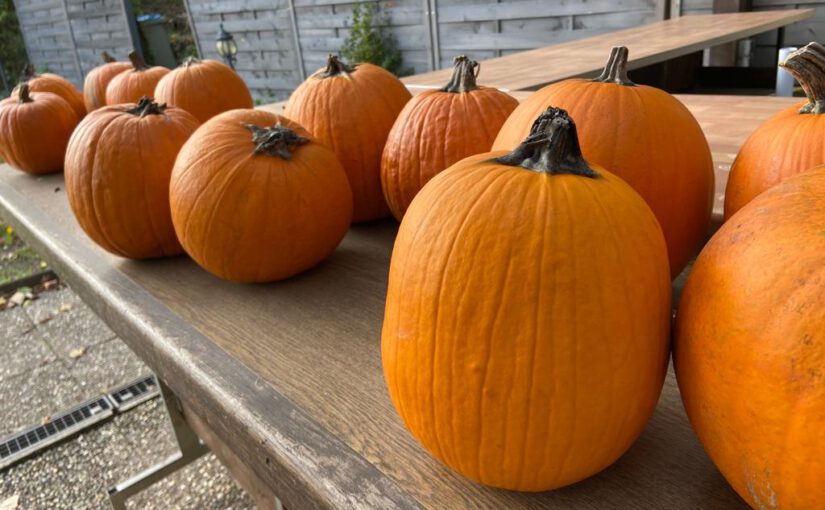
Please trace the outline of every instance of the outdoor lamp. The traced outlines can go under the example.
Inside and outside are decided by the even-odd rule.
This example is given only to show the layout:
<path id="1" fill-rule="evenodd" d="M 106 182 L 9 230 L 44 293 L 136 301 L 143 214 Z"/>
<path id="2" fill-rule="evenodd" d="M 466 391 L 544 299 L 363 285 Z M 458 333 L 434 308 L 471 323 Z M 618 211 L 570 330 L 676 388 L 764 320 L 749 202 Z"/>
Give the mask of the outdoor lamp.
<path id="1" fill-rule="evenodd" d="M 225 31 L 222 24 L 220 24 L 218 35 L 216 41 L 216 48 L 218 53 L 230 67 L 234 69 L 234 61 L 238 50 L 233 35 Z"/>

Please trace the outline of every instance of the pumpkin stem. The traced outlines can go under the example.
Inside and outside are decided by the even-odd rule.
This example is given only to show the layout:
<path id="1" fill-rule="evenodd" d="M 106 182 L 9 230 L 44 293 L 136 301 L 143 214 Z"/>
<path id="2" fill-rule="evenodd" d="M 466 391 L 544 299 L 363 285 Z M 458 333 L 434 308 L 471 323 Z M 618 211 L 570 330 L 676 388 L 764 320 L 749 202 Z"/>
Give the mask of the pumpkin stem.
<path id="1" fill-rule="evenodd" d="M 21 73 L 20 81 L 27 81 L 32 79 L 36 77 L 37 75 L 34 65 L 28 62 L 24 67 Z"/>
<path id="2" fill-rule="evenodd" d="M 635 86 L 635 83 L 630 80 L 627 75 L 627 63 L 629 52 L 628 48 L 623 46 L 612 47 L 608 60 L 602 73 L 591 81 L 606 83 L 614 83 L 627 86 Z"/>
<path id="3" fill-rule="evenodd" d="M 326 67 L 320 75 L 320 78 L 327 78 L 340 75 L 341 74 L 348 74 L 354 71 L 355 65 L 350 66 L 343 62 L 337 55 L 329 54 Z"/>
<path id="4" fill-rule="evenodd" d="M 289 161 L 292 157 L 292 150 L 297 146 L 308 143 L 310 140 L 299 135 L 292 130 L 279 123 L 269 128 L 264 128 L 251 124 L 243 124 L 247 129 L 252 132 L 252 140 L 255 145 L 254 153 L 259 154 L 263 153 L 272 156 L 277 156 Z"/>
<path id="5" fill-rule="evenodd" d="M 465 55 L 461 55 L 454 58 L 454 67 L 452 77 L 445 87 L 440 91 L 455 93 L 469 92 L 479 88 L 476 83 L 476 79 L 480 69 L 480 65 L 478 62 L 471 60 Z"/>
<path id="6" fill-rule="evenodd" d="M 149 68 L 148 66 L 143 58 L 139 53 L 134 50 L 129 52 L 128 57 L 132 64 L 135 71 L 141 71 Z"/>
<path id="7" fill-rule="evenodd" d="M 200 59 L 194 56 L 190 56 L 185 59 L 182 64 L 183 67 L 190 67 L 191 65 L 200 63 L 201 61 Z"/>
<path id="8" fill-rule="evenodd" d="M 110 54 L 106 51 L 101 52 L 101 57 L 104 63 L 109 63 L 116 62 L 116 59 Z"/>
<path id="9" fill-rule="evenodd" d="M 574 122 L 566 111 L 560 108 L 550 107 L 536 119 L 527 138 L 509 154 L 496 158 L 496 162 L 511 166 L 516 166 L 541 173 L 558 174 L 570 174 L 594 178 L 600 176 L 586 162 L 582 154 Z"/>
<path id="10" fill-rule="evenodd" d="M 22 104 L 26 103 L 33 102 L 33 100 L 30 95 L 29 85 L 26 81 L 18 85 L 18 104 Z"/>
<path id="11" fill-rule="evenodd" d="M 825 46 L 817 42 L 812 42 L 804 47 L 791 53 L 780 66 L 788 71 L 799 82 L 807 97 L 808 103 L 801 108 L 799 112 L 803 114 L 813 113 L 818 114 L 825 112 Z"/>
<path id="12" fill-rule="evenodd" d="M 144 95 L 135 106 L 135 107 L 125 110 L 128 113 L 138 116 L 142 118 L 148 115 L 158 115 L 163 114 L 167 107 L 166 103 L 157 103 L 152 100 L 154 99 Z"/>

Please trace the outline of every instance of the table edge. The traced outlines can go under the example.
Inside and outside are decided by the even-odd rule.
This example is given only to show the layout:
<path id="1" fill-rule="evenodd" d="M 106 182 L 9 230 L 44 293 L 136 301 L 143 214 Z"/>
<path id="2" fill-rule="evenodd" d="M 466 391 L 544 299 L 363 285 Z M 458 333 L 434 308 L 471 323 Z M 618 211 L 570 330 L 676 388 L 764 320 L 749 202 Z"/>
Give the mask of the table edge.
<path id="1" fill-rule="evenodd" d="M 25 241 L 35 249 L 109 327 L 195 412 L 219 434 L 238 448 L 238 454 L 289 508 L 371 508 L 378 498 L 385 509 L 422 509 L 421 504 L 408 494 L 392 479 L 310 417 L 307 413 L 214 343 L 125 274 L 113 267 L 94 248 L 73 241 L 74 235 L 63 230 L 44 212 L 31 206 L 22 195 L 8 183 L 0 181 L 0 213 Z"/>

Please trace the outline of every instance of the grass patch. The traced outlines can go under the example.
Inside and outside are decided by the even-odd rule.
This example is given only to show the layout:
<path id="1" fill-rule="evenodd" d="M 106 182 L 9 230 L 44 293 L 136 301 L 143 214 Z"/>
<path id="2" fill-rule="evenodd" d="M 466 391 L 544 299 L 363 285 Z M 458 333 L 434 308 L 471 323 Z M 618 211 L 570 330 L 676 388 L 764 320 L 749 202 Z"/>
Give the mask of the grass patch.
<path id="1" fill-rule="evenodd" d="M 48 268 L 46 264 L 37 253 L 23 242 L 6 222 L 0 219 L 0 285 L 26 277 Z"/>

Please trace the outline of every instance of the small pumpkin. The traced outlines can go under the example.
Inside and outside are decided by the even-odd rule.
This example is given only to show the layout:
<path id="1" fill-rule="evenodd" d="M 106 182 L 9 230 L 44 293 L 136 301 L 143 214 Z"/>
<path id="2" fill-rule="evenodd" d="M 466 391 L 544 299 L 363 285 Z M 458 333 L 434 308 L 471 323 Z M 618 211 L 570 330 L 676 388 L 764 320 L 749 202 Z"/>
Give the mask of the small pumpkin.
<path id="1" fill-rule="evenodd" d="M 116 61 L 109 53 L 104 51 L 102 55 L 103 64 L 93 69 L 86 75 L 83 88 L 83 95 L 85 107 L 88 113 L 106 105 L 105 96 L 106 89 L 110 81 L 119 74 L 132 68 L 132 64 L 126 62 Z"/>
<path id="2" fill-rule="evenodd" d="M 200 123 L 183 109 L 168 108 L 145 97 L 137 104 L 122 104 L 103 107 L 89 114 L 78 126 L 70 140 L 65 161 L 65 184 L 70 205 L 79 224 L 91 239 L 111 253 L 131 259 L 143 259 L 175 255 L 183 252 L 172 225 L 169 203 L 169 179 L 179 150 Z"/>
<path id="3" fill-rule="evenodd" d="M 25 68 L 21 79 L 29 84 L 29 92 L 49 92 L 57 95 L 64 99 L 74 110 L 80 120 L 85 116 L 86 112 L 82 93 L 68 80 L 56 74 L 50 73 L 37 74 L 30 63 Z M 16 97 L 16 89 L 12 92 L 11 97 Z"/>
<path id="4" fill-rule="evenodd" d="M 305 127 L 322 143 L 334 151 L 346 172 L 352 189 L 354 201 L 354 213 L 353 220 L 357 222 L 371 220 L 388 216 L 390 212 L 383 195 L 380 173 L 382 151 L 393 123 L 411 95 L 404 85 L 392 74 L 380 67 L 366 63 L 347 65 L 336 56 L 330 55 L 325 68 L 320 69 L 299 86 L 290 97 L 284 115 Z"/>
<path id="5" fill-rule="evenodd" d="M 416 96 L 406 104 L 393 125 L 384 148 L 381 166 L 381 179 L 384 196 L 394 216 L 400 220 L 414 197 L 425 183 L 441 171 L 464 158 L 476 154 L 489 151 L 499 130 L 506 119 L 518 105 L 518 101 L 511 96 L 494 88 L 480 87 L 475 83 L 480 65 L 463 55 L 455 58 L 452 79 L 443 89 L 424 92 Z"/>
<path id="6" fill-rule="evenodd" d="M 758 127 L 743 144 L 731 168 L 725 193 L 724 211 L 726 220 L 759 194 L 786 178 L 821 164 L 825 164 L 825 46 L 813 42 L 794 52 L 780 65 L 791 73 L 802 86 L 808 100 L 801 108 L 793 107 L 778 113 Z"/>
<path id="7" fill-rule="evenodd" d="M 172 218 L 178 236 L 187 253 L 206 270 L 224 279 L 246 282 L 266 282 L 287 278 L 312 267 L 328 256 L 344 237 L 352 218 L 352 195 L 344 171 L 333 152 L 312 138 L 306 130 L 292 120 L 269 112 L 256 110 L 233 110 L 215 116 L 200 127 L 184 146 L 179 155 L 173 172 L 170 190 Z"/>
<path id="8" fill-rule="evenodd" d="M 529 136 L 513 152 L 499 151 L 470 156 L 435 176 L 414 199 L 400 225 L 392 256 L 382 338 L 383 365 L 390 396 L 407 427 L 429 452 L 456 471 L 480 483 L 507 489 L 539 492 L 567 485 L 599 472 L 623 454 L 641 432 L 656 406 L 665 376 L 669 353 L 670 287 L 666 247 L 660 227 L 648 206 L 624 181 L 582 158 L 574 123 L 564 110 L 550 109 L 537 119 Z"/>
<path id="9" fill-rule="evenodd" d="M 610 170 L 630 184 L 648 203 L 662 227 L 667 243 L 672 278 L 680 273 L 706 237 L 711 217 L 715 179 L 711 153 L 704 135 L 697 121 L 683 104 L 665 91 L 652 87 L 633 83 L 627 75 L 628 48 L 614 47 L 603 72 L 595 79 L 571 79 L 549 85 L 537 91 L 520 104 L 505 123 L 493 145 L 493 149 L 513 149 L 529 131 L 534 118 L 549 105 L 565 108 L 583 126 L 579 134 L 585 158 Z"/>
<path id="10" fill-rule="evenodd" d="M 61 96 L 48 92 L 31 92 L 29 83 L 25 82 L 18 86 L 14 95 L 0 102 L 0 152 L 10 165 L 29 174 L 42 174 L 58 172 L 62 169 L 64 157 L 69 139 L 79 120 L 75 111 Z"/>
<path id="11" fill-rule="evenodd" d="M 153 97 L 156 85 L 170 70 L 161 66 L 149 67 L 141 56 L 135 51 L 131 51 L 128 56 L 131 63 L 131 69 L 119 73 L 111 80 L 106 88 L 105 99 L 107 105 L 111 105 L 131 103 L 136 103 L 143 97 Z"/>
<path id="12" fill-rule="evenodd" d="M 825 493 L 825 335 L 825 166 L 791 177 L 757 197 L 729 218 L 703 249 L 689 275 L 676 318 L 674 364 L 681 395 L 692 426 L 712 460 L 739 495 L 754 509 L 808 510 L 822 507 Z"/>
<path id="13" fill-rule="evenodd" d="M 183 109 L 191 113 L 202 123 L 214 116 L 228 110 L 242 108 L 252 108 L 254 104 L 246 84 L 232 68 L 216 60 L 201 60 L 194 57 L 188 57 L 181 66 L 164 76 L 158 83 L 155 90 L 155 96 L 157 100 Z"/>

